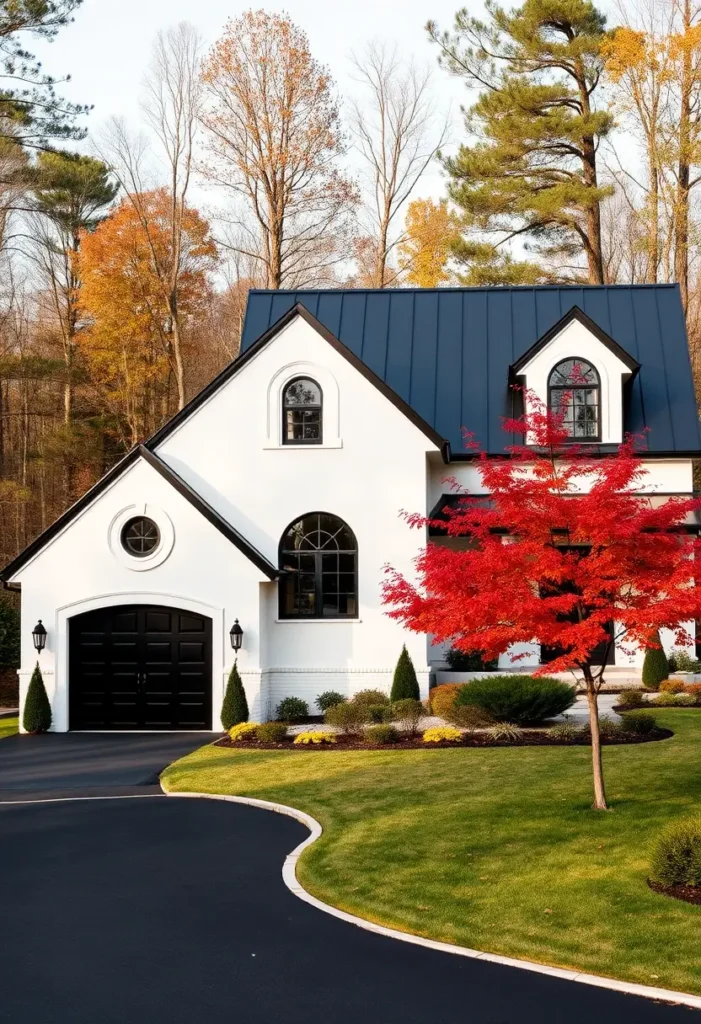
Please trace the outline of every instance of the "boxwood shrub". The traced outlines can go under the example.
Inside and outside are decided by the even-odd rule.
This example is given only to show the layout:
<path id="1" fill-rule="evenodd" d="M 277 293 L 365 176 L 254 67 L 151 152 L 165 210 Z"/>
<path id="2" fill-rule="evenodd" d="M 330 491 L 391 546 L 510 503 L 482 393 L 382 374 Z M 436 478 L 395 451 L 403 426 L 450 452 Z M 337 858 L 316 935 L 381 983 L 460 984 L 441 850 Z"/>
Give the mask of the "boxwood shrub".
<path id="1" fill-rule="evenodd" d="M 652 880 L 670 886 L 690 886 L 701 887 L 701 816 L 694 816 L 669 823 L 661 833 L 654 851 L 652 861 Z"/>
<path id="2" fill-rule="evenodd" d="M 557 716 L 570 708 L 576 701 L 575 687 L 554 678 L 519 675 L 498 675 L 474 680 L 462 687 L 455 699 L 454 707 L 477 705 L 497 722 L 526 723 L 538 723 Z"/>
<path id="3" fill-rule="evenodd" d="M 309 716 L 309 708 L 307 703 L 302 699 L 291 696 L 283 699 L 278 705 L 276 709 L 276 719 L 279 721 L 293 722 L 298 721 Z"/>

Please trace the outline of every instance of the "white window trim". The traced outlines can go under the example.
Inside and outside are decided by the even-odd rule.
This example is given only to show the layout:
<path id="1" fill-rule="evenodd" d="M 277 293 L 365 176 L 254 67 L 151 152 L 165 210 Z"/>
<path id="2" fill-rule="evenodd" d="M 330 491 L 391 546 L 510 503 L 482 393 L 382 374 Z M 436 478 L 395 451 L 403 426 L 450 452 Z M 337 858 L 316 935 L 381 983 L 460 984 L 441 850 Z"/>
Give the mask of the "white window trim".
<path id="1" fill-rule="evenodd" d="M 159 566 L 169 557 L 175 543 L 175 532 L 171 519 L 161 507 L 146 502 L 123 507 L 113 518 L 108 529 L 108 545 L 113 556 L 124 566 L 132 571 L 143 572 Z M 156 523 L 160 534 L 158 546 L 145 557 L 137 557 L 131 554 L 124 548 L 121 538 L 123 528 L 132 517 L 144 515 Z"/>
<path id="2" fill-rule="evenodd" d="M 295 361 L 284 366 L 276 373 L 268 385 L 264 450 L 309 451 L 341 448 L 343 444 L 340 434 L 340 400 L 338 384 L 335 377 L 326 367 L 306 361 Z M 285 388 L 290 381 L 300 376 L 308 377 L 317 382 L 322 391 L 322 434 L 323 440 L 321 444 L 284 444 L 282 437 L 282 397 Z"/>

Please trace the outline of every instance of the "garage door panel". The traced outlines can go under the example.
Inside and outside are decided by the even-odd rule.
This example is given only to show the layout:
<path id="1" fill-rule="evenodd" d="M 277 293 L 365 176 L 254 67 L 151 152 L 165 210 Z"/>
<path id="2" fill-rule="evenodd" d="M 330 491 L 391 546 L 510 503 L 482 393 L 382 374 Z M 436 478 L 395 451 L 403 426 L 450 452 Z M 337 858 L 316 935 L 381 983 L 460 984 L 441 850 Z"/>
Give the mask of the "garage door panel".
<path id="1" fill-rule="evenodd" d="M 84 614 L 69 620 L 69 690 L 70 729 L 211 729 L 212 620 L 175 609 L 146 606 L 118 606 Z"/>

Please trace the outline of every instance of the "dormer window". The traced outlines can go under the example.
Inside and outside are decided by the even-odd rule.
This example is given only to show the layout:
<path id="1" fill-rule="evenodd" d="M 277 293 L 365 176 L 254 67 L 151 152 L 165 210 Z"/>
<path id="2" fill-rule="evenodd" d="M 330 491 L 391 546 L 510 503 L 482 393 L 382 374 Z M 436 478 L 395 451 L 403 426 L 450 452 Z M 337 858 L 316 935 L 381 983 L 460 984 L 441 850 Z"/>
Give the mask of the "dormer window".
<path id="1" fill-rule="evenodd" d="M 583 359 L 569 358 L 558 363 L 551 371 L 548 380 L 548 407 L 555 412 L 563 414 L 563 426 L 567 433 L 568 439 L 575 441 L 601 441 L 601 390 L 599 374 L 591 364 Z"/>
<path id="2" fill-rule="evenodd" d="M 323 439 L 322 432 L 322 391 L 318 384 L 310 378 L 298 377 L 288 383 L 283 390 L 282 403 L 282 444 L 321 444 Z"/>

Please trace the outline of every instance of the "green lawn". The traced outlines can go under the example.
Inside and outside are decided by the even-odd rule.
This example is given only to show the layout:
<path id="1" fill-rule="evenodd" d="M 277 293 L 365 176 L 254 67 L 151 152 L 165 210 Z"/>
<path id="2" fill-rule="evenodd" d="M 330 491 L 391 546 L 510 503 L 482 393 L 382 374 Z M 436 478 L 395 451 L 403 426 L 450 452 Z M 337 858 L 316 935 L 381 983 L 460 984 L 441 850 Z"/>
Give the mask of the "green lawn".
<path id="1" fill-rule="evenodd" d="M 6 718 L 0 718 L 0 739 L 2 739 L 15 734 L 18 732 L 19 724 L 19 720 L 17 716 Z"/>
<path id="2" fill-rule="evenodd" d="M 324 901 L 374 921 L 441 940 L 662 987 L 700 993 L 701 909 L 654 893 L 646 885 L 650 845 L 668 819 L 700 809 L 701 797 L 701 710 L 659 712 L 659 723 L 675 730 L 672 740 L 603 750 L 611 814 L 591 811 L 589 748 L 516 748 L 325 752 L 235 751 L 208 745 L 167 768 L 162 779 L 169 790 L 240 794 L 282 802 L 306 811 L 320 821 L 325 832 L 300 860 L 299 875 L 304 886 Z"/>

